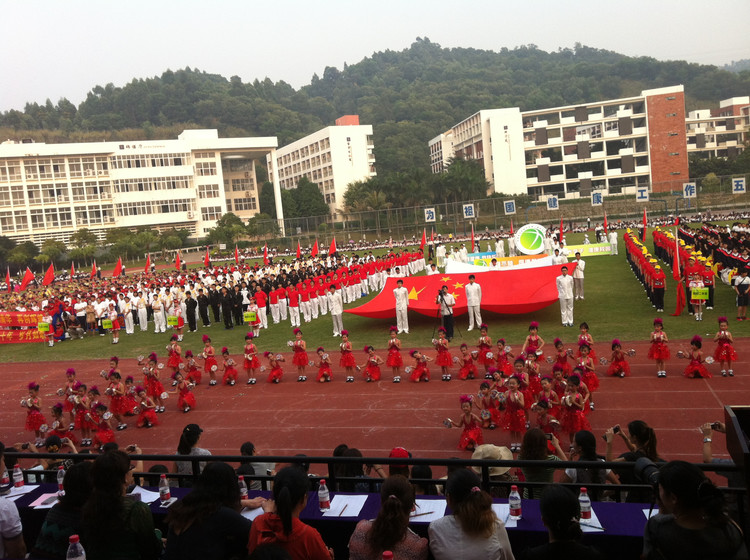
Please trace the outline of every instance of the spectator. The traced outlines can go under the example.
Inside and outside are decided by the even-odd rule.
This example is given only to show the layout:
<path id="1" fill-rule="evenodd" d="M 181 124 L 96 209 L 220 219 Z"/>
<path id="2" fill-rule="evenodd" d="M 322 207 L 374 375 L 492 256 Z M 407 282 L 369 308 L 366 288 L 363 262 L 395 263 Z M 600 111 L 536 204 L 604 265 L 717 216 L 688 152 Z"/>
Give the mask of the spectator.
<path id="1" fill-rule="evenodd" d="M 15 503 L 4 497 L 0 497 L 0 558 L 19 559 L 24 558 L 27 552 L 25 543 L 23 537 L 23 530 L 19 514 Z M 5 447 L 0 441 L 0 466 L 2 462 Z"/>
<path id="2" fill-rule="evenodd" d="M 633 462 L 642 457 L 646 457 L 655 462 L 661 462 L 665 461 L 658 455 L 657 446 L 657 440 L 654 430 L 641 420 L 633 420 L 628 425 L 628 436 L 625 435 L 618 425 L 609 429 L 605 433 L 605 438 L 607 443 L 606 460 L 618 462 L 624 461 Z M 626 502 L 635 503 L 648 503 L 652 501 L 653 494 L 650 488 L 628 490 Z M 636 479 L 632 469 L 621 469 L 616 472 L 621 484 L 637 484 L 642 482 Z M 616 433 L 622 438 L 629 450 L 614 459 L 613 446 L 614 437 Z"/>
<path id="3" fill-rule="evenodd" d="M 561 480 L 564 483 L 578 483 L 586 485 L 593 484 L 603 484 L 606 482 L 613 484 L 619 484 L 618 478 L 610 469 L 584 468 L 571 468 L 565 470 Z M 604 461 L 604 458 L 596 453 L 596 437 L 590 431 L 582 430 L 575 434 L 573 450 L 571 453 L 571 460 L 584 461 Z M 602 493 L 601 489 L 588 487 L 588 494 L 592 500 L 599 500 Z"/>
<path id="4" fill-rule="evenodd" d="M 477 447 L 473 453 L 471 459 L 474 460 L 513 460 L 513 454 L 507 447 L 488 444 L 484 444 Z M 517 481 L 517 477 L 510 474 L 511 466 L 489 466 L 490 483 L 503 482 L 509 483 Z M 491 485 L 489 493 L 493 497 L 507 498 L 509 493 L 509 485 Z M 473 466 L 472 469 L 479 475 L 482 471 L 482 466 Z M 455 471 L 461 467 L 454 467 Z"/>
<path id="5" fill-rule="evenodd" d="M 156 464 L 151 466 L 148 470 L 150 476 L 146 476 L 145 479 L 147 486 L 154 487 L 158 487 L 160 480 L 161 474 L 169 474 L 168 466 L 161 464 Z"/>
<path id="6" fill-rule="evenodd" d="M 446 471 L 446 475 L 440 478 L 441 483 L 437 485 L 439 495 L 444 495 L 445 485 L 444 483 L 452 472 L 465 467 L 456 464 L 452 464 L 447 466 Z M 482 457 L 475 457 L 477 450 L 475 450 L 472 456 L 472 459 Z M 449 458 L 453 460 L 458 460 L 461 458 L 453 456 Z M 476 467 L 474 471 L 477 471 Z M 489 470 L 492 471 L 492 468 Z M 481 448 L 482 446 L 478 446 Z"/>
<path id="7" fill-rule="evenodd" d="M 247 557 L 247 560 L 292 560 L 292 558 L 286 550 L 276 545 L 262 545 L 257 547 L 253 553 Z"/>
<path id="8" fill-rule="evenodd" d="M 367 481 L 341 480 L 338 485 L 341 492 L 357 492 L 366 493 L 371 491 L 370 485 Z M 339 475 L 346 478 L 355 478 L 364 479 L 369 478 L 364 475 L 363 465 L 355 463 L 347 463 L 342 465 L 342 469 Z M 362 458 L 363 456 L 360 450 L 353 448 L 349 448 L 343 452 L 342 457 L 355 458 Z"/>
<path id="9" fill-rule="evenodd" d="M 91 495 L 83 507 L 84 528 L 81 540 L 89 560 L 157 560 L 162 550 L 161 541 L 154 529 L 153 519 L 148 505 L 125 497 L 125 490 L 132 481 L 132 471 L 128 455 L 122 451 L 116 450 L 98 456 L 93 465 L 91 472 L 93 489 Z"/>
<path id="10" fill-rule="evenodd" d="M 497 517 L 492 509 L 492 499 L 490 495 L 479 488 L 480 478 L 469 469 L 460 469 L 449 475 L 446 486 L 446 500 L 453 513 L 431 523 L 428 530 L 430 550 L 435 560 L 455 560 L 483 558 L 510 560 L 514 558 L 504 524 Z"/>
<path id="11" fill-rule="evenodd" d="M 32 551 L 33 557 L 65 560 L 69 543 L 69 537 L 74 534 L 80 534 L 83 530 L 82 509 L 91 494 L 91 462 L 82 462 L 73 465 L 66 470 L 63 484 L 64 494 L 59 497 L 59 501 L 48 511 Z"/>
<path id="12" fill-rule="evenodd" d="M 421 538 L 409 529 L 410 513 L 415 509 L 414 490 L 406 478 L 400 475 L 395 475 L 386 479 L 381 488 L 381 508 L 375 521 L 361 520 L 357 525 L 349 542 L 349 560 L 381 560 L 383 552 L 387 550 L 393 552 L 395 558 L 407 558 L 417 560 L 426 560 L 428 553 L 428 544 L 426 538 Z"/>
<path id="13" fill-rule="evenodd" d="M 51 435 L 46 438 L 44 444 L 47 453 L 61 453 L 63 449 L 73 454 L 77 453 L 76 449 L 73 443 L 67 438 L 62 439 L 56 435 Z M 29 470 L 48 471 L 55 471 L 62 465 L 66 470 L 73 464 L 72 460 L 51 459 L 39 458 Z M 32 453 L 39 453 L 38 449 L 32 442 L 22 444 L 15 444 L 14 447 L 17 451 L 23 452 L 28 451 Z M 41 476 L 43 482 L 57 484 L 57 477 L 56 473 L 48 473 Z M 29 475 L 30 482 L 37 482 L 37 476 L 35 475 Z"/>
<path id="14" fill-rule="evenodd" d="M 543 522 L 548 531 L 549 543 L 541 546 L 525 550 L 520 556 L 519 560 L 557 560 L 571 558 L 578 560 L 604 560 L 603 556 L 596 550 L 581 544 L 582 532 L 579 524 L 580 516 L 580 508 L 577 498 L 573 492 L 562 486 L 551 485 L 545 488 L 541 495 L 540 510 Z"/>
<path id="15" fill-rule="evenodd" d="M 408 465 L 402 465 L 390 464 L 388 467 L 388 472 L 389 476 L 399 474 L 407 478 L 410 478 L 410 469 Z M 389 458 L 411 458 L 412 454 L 402 447 L 394 447 L 389 455 Z"/>
<path id="16" fill-rule="evenodd" d="M 412 479 L 422 479 L 423 482 L 414 481 L 413 484 L 416 495 L 436 495 L 438 494 L 436 485 L 432 482 L 427 481 L 433 479 L 433 475 L 432 470 L 429 465 L 414 465 L 412 468 Z"/>
<path id="17" fill-rule="evenodd" d="M 727 560 L 748 559 L 748 554 L 741 530 L 725 512 L 723 494 L 696 466 L 682 461 L 672 461 L 662 466 L 658 473 L 658 485 L 660 513 L 649 520 L 645 528 L 642 558 L 646 560 L 700 560 L 714 558 Z"/>
<path id="18" fill-rule="evenodd" d="M 166 521 L 169 527 L 164 560 L 222 560 L 239 557 L 245 549 L 252 523 L 239 513 L 242 508 L 240 501 L 240 494 L 236 476 L 232 468 L 225 463 L 217 462 L 208 464 L 196 481 L 192 491 L 170 508 Z"/>
<path id="19" fill-rule="evenodd" d="M 248 460 L 244 459 L 240 461 L 240 465 L 236 470 L 236 474 L 244 476 L 249 490 L 262 490 L 262 485 L 259 480 L 252 479 L 256 474 L 255 465 Z M 244 457 L 251 457 L 255 455 L 255 447 L 253 443 L 248 441 L 243 443 L 240 448 L 240 454 Z"/>
<path id="20" fill-rule="evenodd" d="M 177 455 L 207 456 L 211 455 L 210 451 L 197 446 L 200 440 L 203 430 L 196 424 L 188 424 L 184 428 L 178 444 Z M 198 472 L 194 472 L 192 461 L 175 461 L 173 471 L 178 474 L 185 475 L 199 475 L 206 465 L 206 462 L 200 462 Z M 189 477 L 179 478 L 178 484 L 182 487 L 192 487 L 193 483 L 193 478 Z"/>
<path id="21" fill-rule="evenodd" d="M 555 435 L 551 433 L 551 442 L 555 450 L 555 455 L 549 454 L 547 435 L 539 428 L 531 428 L 524 435 L 519 456 L 519 460 L 536 460 L 546 462 L 566 461 L 567 457 L 560 447 L 559 442 Z M 538 467 L 521 467 L 526 482 L 539 483 L 552 483 L 556 469 L 550 466 L 542 466 Z M 541 495 L 543 486 L 524 487 L 523 494 L 523 499 L 538 499 Z"/>
<path id="22" fill-rule="evenodd" d="M 713 432 L 726 434 L 726 425 L 721 422 L 715 422 L 702 424 L 701 429 L 703 437 L 702 459 L 704 463 L 717 464 L 733 464 L 732 459 L 717 458 L 713 457 L 712 448 L 712 438 Z M 735 488 L 746 488 L 745 478 L 741 472 L 723 471 L 719 471 L 715 474 L 727 478 L 727 486 Z M 737 496 L 734 494 L 728 494 L 728 503 L 729 511 L 736 520 L 741 518 L 738 511 Z M 743 500 L 744 512 L 748 512 L 748 497 L 746 493 L 739 498 Z"/>
<path id="23" fill-rule="evenodd" d="M 307 504 L 309 484 L 304 471 L 296 467 L 285 467 L 275 475 L 273 486 L 273 502 L 264 503 L 263 508 L 265 513 L 256 518 L 253 522 L 248 543 L 248 550 L 251 554 L 259 545 L 275 544 L 285 549 L 294 560 L 333 560 L 333 551 L 326 546 L 317 530 L 299 521 L 299 515 Z"/>

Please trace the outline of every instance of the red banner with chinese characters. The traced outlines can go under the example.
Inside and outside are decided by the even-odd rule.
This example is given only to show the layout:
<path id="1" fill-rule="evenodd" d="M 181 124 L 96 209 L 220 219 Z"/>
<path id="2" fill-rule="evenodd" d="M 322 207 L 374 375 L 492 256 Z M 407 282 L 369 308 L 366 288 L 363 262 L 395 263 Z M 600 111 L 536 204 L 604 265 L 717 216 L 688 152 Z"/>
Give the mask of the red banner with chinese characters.
<path id="1" fill-rule="evenodd" d="M 0 330 L 0 344 L 23 343 L 43 342 L 46 340 L 45 333 L 40 332 L 36 327 L 32 328 L 11 330 Z"/>
<path id="2" fill-rule="evenodd" d="M 0 312 L 0 329 L 12 327 L 32 327 L 36 328 L 37 324 L 43 320 L 43 314 L 40 312 Z"/>

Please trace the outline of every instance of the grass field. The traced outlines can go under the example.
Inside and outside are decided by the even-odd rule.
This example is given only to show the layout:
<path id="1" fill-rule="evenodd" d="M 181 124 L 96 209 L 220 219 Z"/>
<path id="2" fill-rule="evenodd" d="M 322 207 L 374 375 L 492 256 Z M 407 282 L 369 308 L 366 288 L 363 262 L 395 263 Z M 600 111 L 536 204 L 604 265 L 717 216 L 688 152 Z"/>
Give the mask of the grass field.
<path id="1" fill-rule="evenodd" d="M 656 313 L 647 298 L 643 288 L 631 272 L 624 255 L 624 243 L 620 241 L 620 255 L 592 257 L 586 260 L 585 300 L 575 302 L 574 320 L 576 325 L 584 320 L 590 325 L 591 333 L 598 345 L 607 344 L 615 337 L 627 341 L 647 339 Z M 109 338 L 96 336 L 79 341 L 67 341 L 52 348 L 39 344 L 20 344 L 3 346 L 0 352 L 0 362 L 31 362 L 76 359 L 105 359 L 114 354 L 123 357 L 131 357 L 155 351 L 163 358 L 170 334 L 141 333 L 137 327 L 134 335 L 126 336 L 122 330 L 119 345 L 111 346 Z M 664 319 L 664 327 L 670 339 L 689 339 L 695 334 L 712 337 L 717 330 L 716 317 L 723 315 L 730 317 L 730 328 L 736 338 L 748 335 L 750 324 L 732 322 L 736 312 L 733 289 L 718 282 L 716 290 L 715 309 L 704 313 L 704 322 L 698 323 L 684 311 L 681 317 L 670 316 L 675 306 L 675 283 L 671 279 L 671 270 L 662 263 L 668 278 L 664 313 L 658 314 Z M 492 338 L 504 337 L 510 345 L 518 347 L 523 342 L 531 319 L 540 322 L 540 334 L 549 344 L 557 336 L 567 343 L 574 342 L 578 333 L 578 328 L 563 328 L 560 323 L 559 304 L 555 304 L 534 314 L 506 316 L 483 313 L 483 320 L 489 325 Z M 356 350 L 369 343 L 382 350 L 388 337 L 388 328 L 396 320 L 378 320 L 359 317 L 345 313 L 342 319 Z M 233 354 L 241 353 L 246 329 L 238 327 L 227 331 L 218 323 L 210 328 L 199 328 L 198 333 L 186 333 L 182 348 L 195 351 L 202 347 L 201 336 L 208 332 L 217 350 L 226 345 Z M 434 320 L 413 313 L 409 316 L 410 334 L 400 336 L 404 348 L 429 346 L 436 325 Z M 339 340 L 331 337 L 331 316 L 324 316 L 302 326 L 308 348 L 337 346 Z M 286 342 L 294 337 L 288 321 L 263 331 L 257 343 L 260 350 L 287 351 Z M 456 316 L 457 331 L 452 346 L 458 346 L 463 341 L 476 344 L 477 331 L 466 333 L 467 315 Z M 568 234 L 565 241 L 571 244 L 583 243 L 583 234 Z M 346 308 L 355 307 L 368 300 L 364 298 Z"/>

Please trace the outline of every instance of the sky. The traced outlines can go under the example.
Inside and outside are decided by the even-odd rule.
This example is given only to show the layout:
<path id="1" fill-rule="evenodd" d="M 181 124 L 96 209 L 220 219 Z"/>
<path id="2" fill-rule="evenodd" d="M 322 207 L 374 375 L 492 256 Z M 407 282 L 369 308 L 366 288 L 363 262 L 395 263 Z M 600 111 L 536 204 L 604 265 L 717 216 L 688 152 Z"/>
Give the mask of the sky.
<path id="1" fill-rule="evenodd" d="M 267 78 L 284 81 L 297 88 L 308 83 L 315 72 L 320 76 L 328 65 L 342 69 L 344 63 L 353 64 L 379 51 L 403 51 L 419 36 L 446 47 L 461 47 L 494 50 L 533 43 L 546 52 L 573 46 L 577 43 L 630 55 L 719 65 L 750 57 L 750 35 L 747 31 L 750 0 L 727 0 L 717 3 L 700 0 L 632 0 L 623 3 L 610 0 L 493 0 L 478 0 L 462 3 L 451 0 L 417 0 L 325 1 L 277 0 L 271 3 L 254 0 L 130 0 L 124 3 L 105 0 L 1 0 L 0 31 L 4 45 L 0 60 L 0 111 L 23 108 L 27 102 L 57 101 L 64 97 L 78 105 L 95 85 L 123 86 L 134 78 L 146 78 L 188 66 L 228 77 L 239 75 L 244 82 Z"/>

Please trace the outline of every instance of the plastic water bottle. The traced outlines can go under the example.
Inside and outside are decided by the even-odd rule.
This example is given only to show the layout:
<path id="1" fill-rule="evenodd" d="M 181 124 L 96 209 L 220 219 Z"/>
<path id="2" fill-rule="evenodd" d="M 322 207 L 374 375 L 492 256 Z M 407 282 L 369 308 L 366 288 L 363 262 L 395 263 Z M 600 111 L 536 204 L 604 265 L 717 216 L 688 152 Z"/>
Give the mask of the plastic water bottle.
<path id="1" fill-rule="evenodd" d="M 165 474 L 161 474 L 159 482 L 159 491 L 160 501 L 163 502 L 169 501 L 171 497 L 171 493 L 168 481 Z"/>
<path id="2" fill-rule="evenodd" d="M 248 497 L 248 488 L 243 475 L 238 476 L 238 482 L 240 494 L 240 498 L 243 499 L 247 499 Z"/>
<path id="3" fill-rule="evenodd" d="M 10 484 L 10 480 L 7 468 L 3 467 L 2 476 L 1 474 L 0 481 L 0 485 L 8 485 Z"/>
<path id="4" fill-rule="evenodd" d="M 24 487 L 24 480 L 22 471 L 19 464 L 15 464 L 13 471 L 13 483 L 14 487 Z"/>
<path id="5" fill-rule="evenodd" d="M 516 485 L 511 485 L 511 491 L 509 495 L 509 512 L 510 514 L 509 519 L 513 520 L 517 520 L 521 519 L 522 511 L 521 498 Z"/>
<path id="6" fill-rule="evenodd" d="M 79 541 L 79 536 L 76 534 L 69 536 L 69 546 L 66 555 L 66 560 L 86 560 L 86 554 L 82 546 Z"/>
<path id="7" fill-rule="evenodd" d="M 58 469 L 57 476 L 58 492 L 61 496 L 64 492 L 64 486 L 63 484 L 65 475 L 65 471 L 64 466 L 60 465 Z"/>
<path id="8" fill-rule="evenodd" d="M 384 551 L 382 555 L 382 560 L 393 560 L 394 558 L 393 552 L 389 551 Z"/>
<path id="9" fill-rule="evenodd" d="M 318 491 L 319 507 L 320 511 L 323 512 L 330 510 L 330 496 L 328 488 L 325 479 L 321 479 Z"/>
<path id="10" fill-rule="evenodd" d="M 591 519 L 591 501 L 586 488 L 582 487 L 578 498 L 581 514 L 581 519 Z"/>

